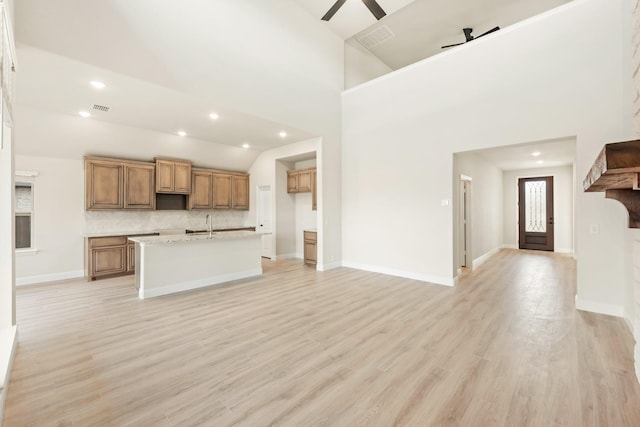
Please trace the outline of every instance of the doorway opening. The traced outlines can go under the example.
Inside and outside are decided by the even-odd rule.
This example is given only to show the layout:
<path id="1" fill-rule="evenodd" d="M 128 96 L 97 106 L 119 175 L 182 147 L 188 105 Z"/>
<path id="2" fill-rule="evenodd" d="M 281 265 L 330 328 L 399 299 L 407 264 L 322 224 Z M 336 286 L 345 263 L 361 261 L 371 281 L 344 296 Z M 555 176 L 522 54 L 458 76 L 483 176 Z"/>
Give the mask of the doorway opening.
<path id="1" fill-rule="evenodd" d="M 262 257 L 270 259 L 272 258 L 273 237 L 273 226 L 271 202 L 271 186 L 258 186 L 258 195 L 257 199 L 258 203 L 257 210 L 257 230 L 262 233 Z"/>
<path id="2" fill-rule="evenodd" d="M 547 177 L 521 178 L 518 181 L 518 209 L 519 249 L 526 249 L 550 251 L 554 251 L 554 218 L 553 195 L 553 176 L 545 176 Z"/>

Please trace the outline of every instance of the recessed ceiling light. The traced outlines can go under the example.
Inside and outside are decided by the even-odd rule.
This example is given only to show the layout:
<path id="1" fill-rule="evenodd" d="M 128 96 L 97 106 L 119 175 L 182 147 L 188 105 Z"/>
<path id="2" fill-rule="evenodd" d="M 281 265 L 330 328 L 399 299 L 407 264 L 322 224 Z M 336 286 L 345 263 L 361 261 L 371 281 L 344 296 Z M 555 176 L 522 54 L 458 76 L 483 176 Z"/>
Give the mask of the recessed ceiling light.
<path id="1" fill-rule="evenodd" d="M 81 117 L 86 118 L 90 117 L 92 115 L 88 112 L 84 111 L 81 111 L 78 113 Z"/>
<path id="2" fill-rule="evenodd" d="M 91 81 L 90 83 L 93 88 L 100 90 L 105 88 L 106 86 L 103 82 L 97 81 Z"/>
<path id="3" fill-rule="evenodd" d="M 543 160 L 539 160 L 535 163 L 539 164 L 543 164 L 545 162 Z"/>
<path id="4" fill-rule="evenodd" d="M 287 132 L 283 131 L 282 130 L 279 134 L 280 137 L 282 138 L 286 138 L 287 136 Z"/>
<path id="5" fill-rule="evenodd" d="M 242 146 L 242 148 L 246 149 L 250 148 L 250 144 L 247 143 L 243 143 Z"/>
<path id="6" fill-rule="evenodd" d="M 209 118 L 213 120 L 217 120 L 219 117 L 220 116 L 216 113 L 210 113 L 209 116 Z"/>
<path id="7" fill-rule="evenodd" d="M 536 152 L 532 152 L 531 155 L 535 157 L 539 156 L 542 154 L 538 151 L 534 151 Z"/>
<path id="8" fill-rule="evenodd" d="M 182 137 L 186 136 L 188 134 L 184 131 L 178 131 L 177 134 Z"/>

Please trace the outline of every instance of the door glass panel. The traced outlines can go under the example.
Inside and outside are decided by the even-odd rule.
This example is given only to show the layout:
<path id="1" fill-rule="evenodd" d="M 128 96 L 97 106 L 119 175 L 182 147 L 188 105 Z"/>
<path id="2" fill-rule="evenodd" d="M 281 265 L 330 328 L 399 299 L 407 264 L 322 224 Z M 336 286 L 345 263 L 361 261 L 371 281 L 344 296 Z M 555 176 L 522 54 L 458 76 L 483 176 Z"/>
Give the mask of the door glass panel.
<path id="1" fill-rule="evenodd" d="M 525 205 L 526 209 L 525 214 L 525 232 L 546 232 L 546 181 L 529 181 L 525 182 Z"/>

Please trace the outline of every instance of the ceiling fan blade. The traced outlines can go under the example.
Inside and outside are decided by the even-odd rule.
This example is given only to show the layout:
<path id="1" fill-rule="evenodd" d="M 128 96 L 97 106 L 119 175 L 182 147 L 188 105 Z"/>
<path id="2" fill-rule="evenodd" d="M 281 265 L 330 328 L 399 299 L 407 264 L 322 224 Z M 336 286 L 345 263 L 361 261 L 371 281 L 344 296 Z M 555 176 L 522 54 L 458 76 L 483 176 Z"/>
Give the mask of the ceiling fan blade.
<path id="1" fill-rule="evenodd" d="M 321 19 L 321 20 L 328 21 L 332 18 L 339 9 L 343 6 L 346 1 L 347 0 L 337 0 L 334 4 Z"/>
<path id="2" fill-rule="evenodd" d="M 467 42 L 461 42 L 463 43 L 459 43 L 450 45 L 446 45 L 441 47 L 443 49 L 457 46 L 465 44 Z"/>
<path id="3" fill-rule="evenodd" d="M 375 17 L 378 20 L 382 19 L 386 14 L 386 13 L 377 2 L 376 0 L 362 0 L 362 1 Z"/>
<path id="4" fill-rule="evenodd" d="M 478 38 L 487 35 L 496 31 L 500 30 L 500 27 L 498 26 L 480 35 L 475 37 L 476 38 Z"/>

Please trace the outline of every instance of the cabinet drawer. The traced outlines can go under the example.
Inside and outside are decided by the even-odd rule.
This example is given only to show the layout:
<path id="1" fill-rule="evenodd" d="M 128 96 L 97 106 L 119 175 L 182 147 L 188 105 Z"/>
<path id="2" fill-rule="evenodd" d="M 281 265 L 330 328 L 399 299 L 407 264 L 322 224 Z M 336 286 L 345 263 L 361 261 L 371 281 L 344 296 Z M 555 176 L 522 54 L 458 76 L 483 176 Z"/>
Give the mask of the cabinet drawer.
<path id="1" fill-rule="evenodd" d="M 316 242 L 317 240 L 317 233 L 315 232 L 304 231 L 304 239 L 305 241 L 309 241 Z"/>
<path id="2" fill-rule="evenodd" d="M 112 236 L 110 237 L 103 237 L 89 238 L 89 248 L 107 247 L 112 246 L 127 245 L 127 236 Z"/>

